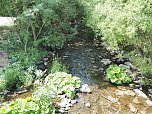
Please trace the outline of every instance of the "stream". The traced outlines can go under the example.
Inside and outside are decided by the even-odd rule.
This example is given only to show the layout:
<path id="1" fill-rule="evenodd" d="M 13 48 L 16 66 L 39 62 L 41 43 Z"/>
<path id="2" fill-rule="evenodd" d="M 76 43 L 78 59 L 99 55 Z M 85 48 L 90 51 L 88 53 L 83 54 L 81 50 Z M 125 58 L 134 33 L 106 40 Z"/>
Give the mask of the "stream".
<path id="1" fill-rule="evenodd" d="M 88 84 L 92 92 L 93 93 L 78 93 L 78 103 L 72 107 L 68 113 L 69 114 L 135 114 L 133 113 L 140 114 L 152 114 L 152 104 L 147 104 L 148 101 L 148 103 L 152 103 L 146 96 L 145 94 L 140 91 L 141 93 L 139 93 L 133 90 L 133 88 L 122 86 L 115 86 L 110 83 L 106 81 L 105 77 L 104 70 L 107 66 L 106 66 L 100 61 L 103 59 L 110 59 L 112 56 L 109 51 L 108 51 L 102 46 L 96 46 L 92 43 L 80 39 L 73 43 L 72 42 L 67 44 L 63 49 L 58 52 L 58 56 L 63 59 L 62 60 L 63 64 L 65 64 L 69 69 L 69 73 L 80 78 L 83 86 L 83 84 Z M 141 92 L 143 95 L 142 97 Z"/>
<path id="2" fill-rule="evenodd" d="M 82 83 L 80 84 L 88 84 L 90 89 L 91 89 L 91 93 L 84 93 L 78 92 L 78 96 L 76 99 L 79 101 L 66 113 L 71 114 L 152 114 L 152 102 L 143 92 L 138 89 L 131 88 L 127 86 L 115 86 L 107 81 L 105 78 L 105 72 L 104 74 L 105 69 L 109 66 L 103 64 L 102 60 L 105 59 L 111 59 L 113 55 L 107 50 L 102 45 L 98 46 L 94 46 L 93 41 L 91 41 L 80 39 L 77 40 L 72 42 L 70 42 L 65 45 L 63 49 L 57 51 L 58 55 L 61 59 L 63 63 L 64 64 L 68 67 L 69 73 L 80 78 Z M 8 56 L 6 52 L 2 51 L 0 53 L 0 69 L 4 67 L 8 62 Z M 14 94 L 7 98 L 6 101 L 11 101 L 17 98 L 25 98 L 29 96 L 31 96 L 32 92 L 30 90 L 29 92 L 18 95 L 19 94 Z M 0 38 L 2 38 L 1 36 L 0 34 Z"/>
<path id="3" fill-rule="evenodd" d="M 59 57 L 62 58 L 62 62 L 68 67 L 70 73 L 74 76 L 80 77 L 82 84 L 87 84 L 91 85 L 92 84 L 96 84 L 100 86 L 101 87 L 105 87 L 110 86 L 112 85 L 105 80 L 104 69 L 106 66 L 100 61 L 104 58 L 111 58 L 110 52 L 108 52 L 105 48 L 98 46 L 94 46 L 93 43 L 90 43 L 84 40 L 79 40 L 74 43 L 69 43 L 62 49 L 64 50 L 59 51 L 58 54 Z"/>

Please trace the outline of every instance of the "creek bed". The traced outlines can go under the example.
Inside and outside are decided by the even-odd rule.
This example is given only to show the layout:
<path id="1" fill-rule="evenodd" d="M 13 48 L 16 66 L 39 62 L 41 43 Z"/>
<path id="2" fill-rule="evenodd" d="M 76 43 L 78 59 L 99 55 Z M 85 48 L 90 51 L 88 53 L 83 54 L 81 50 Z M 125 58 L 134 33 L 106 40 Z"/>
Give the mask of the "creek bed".
<path id="1" fill-rule="evenodd" d="M 121 87 L 123 88 L 121 91 L 119 87 L 115 86 L 110 83 L 106 81 L 104 72 L 107 67 L 107 66 L 102 63 L 101 60 L 104 59 L 110 59 L 113 57 L 112 56 L 108 50 L 107 50 L 102 46 L 96 46 L 92 43 L 81 40 L 77 40 L 79 41 L 68 43 L 62 50 L 58 51 L 58 55 L 62 60 L 62 61 L 69 69 L 69 73 L 80 78 L 83 86 L 83 84 L 88 84 L 92 92 L 93 93 L 87 94 L 89 93 L 78 93 L 78 103 L 72 107 L 68 113 L 69 114 L 130 114 L 139 112 L 139 114 L 151 114 L 152 110 L 152 107 L 145 104 L 145 101 L 150 99 L 146 98 L 138 97 L 138 96 L 133 90 L 133 88 L 125 87 Z M 126 95 L 118 95 L 117 91 L 125 92 L 128 94 Z M 139 104 L 137 103 L 133 103 L 134 99 L 140 99 Z"/>

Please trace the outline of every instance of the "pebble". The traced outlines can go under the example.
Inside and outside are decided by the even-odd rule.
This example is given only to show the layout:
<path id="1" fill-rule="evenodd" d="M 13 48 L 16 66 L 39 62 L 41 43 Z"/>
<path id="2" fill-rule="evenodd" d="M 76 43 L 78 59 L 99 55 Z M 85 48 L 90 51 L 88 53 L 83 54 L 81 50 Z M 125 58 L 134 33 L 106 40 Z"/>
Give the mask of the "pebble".
<path id="1" fill-rule="evenodd" d="M 65 110 L 66 111 L 70 110 L 70 107 L 66 107 Z"/>
<path id="2" fill-rule="evenodd" d="M 137 109 L 131 104 L 128 106 L 130 107 L 130 111 L 134 113 L 138 112 L 137 111 Z"/>
<path id="3" fill-rule="evenodd" d="M 71 104 L 73 105 L 77 103 L 79 101 L 75 100 L 71 100 Z"/>
<path id="4" fill-rule="evenodd" d="M 86 103 L 85 105 L 88 109 L 89 107 L 90 109 L 91 105 L 90 103 Z"/>
<path id="5" fill-rule="evenodd" d="M 66 105 L 69 105 L 71 101 L 70 99 L 64 98 L 59 104 L 58 102 L 58 106 L 60 106 L 62 108 L 66 107 Z"/>
<path id="6" fill-rule="evenodd" d="M 145 101 L 146 105 L 152 107 L 152 101 L 151 100 L 147 100 Z"/>

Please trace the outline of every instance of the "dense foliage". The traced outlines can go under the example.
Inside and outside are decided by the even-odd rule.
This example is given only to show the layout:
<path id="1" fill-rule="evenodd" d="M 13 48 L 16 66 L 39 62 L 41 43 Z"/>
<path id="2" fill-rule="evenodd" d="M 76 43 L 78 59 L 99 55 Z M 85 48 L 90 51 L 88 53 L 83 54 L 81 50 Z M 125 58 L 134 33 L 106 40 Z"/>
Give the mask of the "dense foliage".
<path id="1" fill-rule="evenodd" d="M 26 9 L 21 15 L 17 16 L 16 23 L 15 21 L 15 25 L 13 28 L 14 31 L 8 36 L 9 40 L 10 40 L 9 45 L 11 45 L 23 48 L 26 53 L 29 47 L 33 47 L 40 48 L 44 47 L 51 48 L 61 48 L 64 44 L 65 42 L 70 40 L 74 38 L 77 33 L 77 29 L 75 25 L 78 24 L 79 18 L 79 13 L 77 10 L 79 6 L 78 5 L 75 1 L 67 0 L 54 0 L 56 1 L 48 0 L 43 0 L 43 2 L 41 1 L 36 1 L 35 5 L 34 5 L 30 8 Z"/>
<path id="2" fill-rule="evenodd" d="M 17 14 L 21 14 L 23 11 L 24 10 L 31 7 L 35 4 L 35 0 L 1 0 L 0 4 L 0 8 L 4 10 L 0 10 L 0 16 L 7 16 L 5 17 L 14 16 L 12 17 L 19 15 Z"/>
<path id="3" fill-rule="evenodd" d="M 114 65 L 110 65 L 108 69 L 106 70 L 107 76 L 108 79 L 113 83 L 119 85 L 130 83 L 132 80 L 132 79 L 126 72 L 126 68 L 125 68 L 121 66 Z"/>
<path id="4" fill-rule="evenodd" d="M 136 51 L 137 54 L 141 55 L 141 57 L 137 55 L 140 59 L 138 59 L 139 62 L 141 58 L 142 59 L 150 59 L 150 61 L 145 63 L 141 63 L 135 64 L 138 66 L 143 70 L 146 72 L 150 72 L 143 68 L 145 67 L 147 63 L 150 67 L 152 62 L 151 60 L 152 52 L 152 23 L 152 1 L 150 0 L 82 0 L 84 1 L 80 1 L 85 8 L 85 11 L 87 15 L 86 20 L 87 25 L 91 27 L 94 31 L 98 37 L 103 36 L 101 37 L 106 43 L 107 47 L 110 47 L 115 50 L 120 50 L 124 49 L 126 51 Z"/>
<path id="5" fill-rule="evenodd" d="M 43 52 L 39 50 L 33 50 L 35 51 L 30 50 L 32 51 L 27 54 L 26 54 L 22 52 L 16 52 L 11 55 L 10 56 L 10 64 L 8 65 L 2 70 L 0 76 L 1 78 L 0 89 L 1 87 L 0 91 L 3 91 L 4 89 L 9 90 L 14 90 L 18 89 L 22 86 L 30 86 L 35 79 L 41 78 L 37 73 L 38 71 L 36 65 L 36 61 L 40 60 L 40 59 L 46 55 L 46 52 Z"/>

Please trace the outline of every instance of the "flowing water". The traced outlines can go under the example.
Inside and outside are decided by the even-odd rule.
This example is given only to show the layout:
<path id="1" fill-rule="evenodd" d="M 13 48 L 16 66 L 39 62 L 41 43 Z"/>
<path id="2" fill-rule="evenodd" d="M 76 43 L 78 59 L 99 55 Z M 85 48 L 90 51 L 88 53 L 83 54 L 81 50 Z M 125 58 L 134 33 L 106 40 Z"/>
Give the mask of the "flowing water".
<path id="1" fill-rule="evenodd" d="M 86 41 L 80 40 L 76 41 L 78 42 L 72 43 L 68 43 L 63 49 L 58 52 L 59 57 L 63 58 L 62 59 L 62 62 L 69 68 L 69 72 L 74 76 L 76 76 L 80 78 L 82 82 L 82 84 L 97 84 L 102 87 L 105 85 L 111 85 L 105 81 L 105 77 L 104 72 L 105 65 L 100 61 L 104 58 L 109 58 L 111 57 L 109 53 L 106 49 L 101 46 L 94 46 L 94 44 Z"/>
<path id="2" fill-rule="evenodd" d="M 100 61 L 103 59 L 110 59 L 111 57 L 110 52 L 106 50 L 103 46 L 95 46 L 93 43 L 87 42 L 84 40 L 77 40 L 77 41 L 69 43 L 61 50 L 58 53 L 58 57 L 62 58 L 62 62 L 69 68 L 69 73 L 80 78 L 82 82 L 82 84 L 88 84 L 92 91 L 92 93 L 91 94 L 83 93 L 78 93 L 78 103 L 72 107 L 68 114 L 135 114 L 133 113 L 142 114 L 152 114 L 152 108 L 149 106 L 145 105 L 145 100 L 148 100 L 147 99 L 140 97 L 134 92 L 132 88 L 126 87 L 117 87 L 111 84 L 105 80 L 105 76 L 104 69 L 108 66 L 106 66 Z M 89 102 L 90 106 L 88 107 L 87 105 Z M 133 102 L 139 99 L 138 102 Z M 124 94 L 119 94 L 117 93 L 126 93 Z"/>

